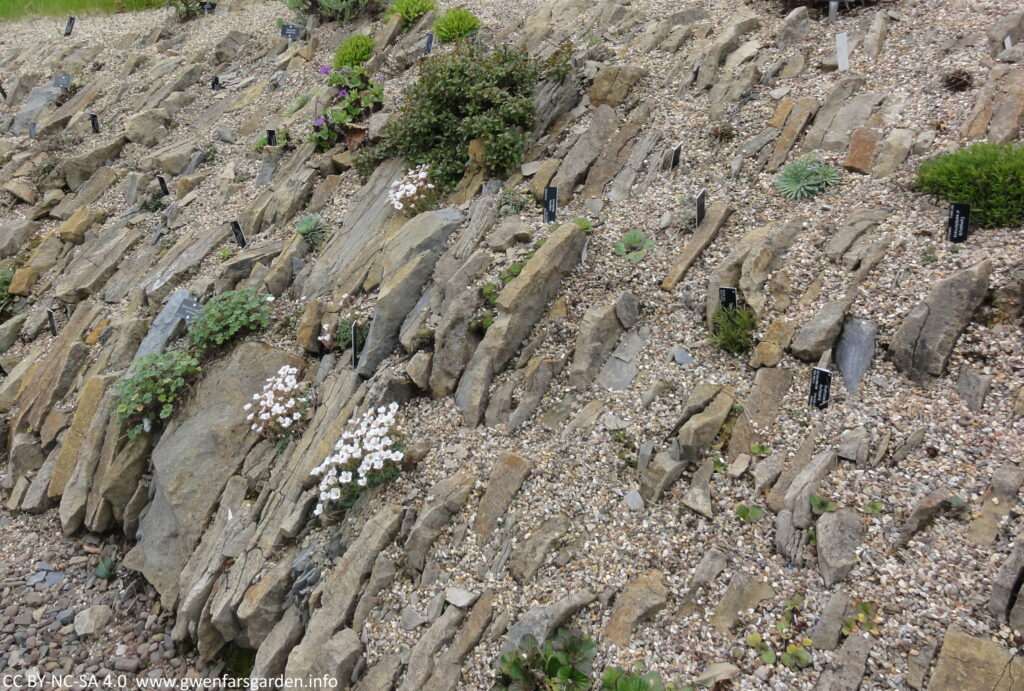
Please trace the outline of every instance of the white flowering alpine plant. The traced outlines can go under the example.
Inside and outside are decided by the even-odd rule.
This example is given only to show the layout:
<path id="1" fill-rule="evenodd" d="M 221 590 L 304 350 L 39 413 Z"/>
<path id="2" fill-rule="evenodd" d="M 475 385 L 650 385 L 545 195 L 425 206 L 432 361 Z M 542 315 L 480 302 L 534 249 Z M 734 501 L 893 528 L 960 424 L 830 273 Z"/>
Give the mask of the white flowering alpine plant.
<path id="1" fill-rule="evenodd" d="M 430 179 L 430 169 L 427 164 L 423 164 L 405 173 L 403 177 L 391 184 L 388 194 L 388 201 L 396 210 L 407 212 L 411 215 L 424 211 L 430 206 L 435 195 L 435 186 Z"/>
<path id="2" fill-rule="evenodd" d="M 253 402 L 245 405 L 244 410 L 249 411 L 246 419 L 251 422 L 251 429 L 269 438 L 281 439 L 294 435 L 310 402 L 303 392 L 304 384 L 297 380 L 298 369 L 292 366 L 284 365 L 268 379 L 262 391 L 253 395 Z"/>
<path id="3" fill-rule="evenodd" d="M 360 418 L 351 420 L 335 447 L 335 453 L 329 456 L 318 466 L 311 471 L 311 475 L 319 477 L 319 501 L 313 513 L 318 516 L 331 508 L 351 506 L 365 487 L 379 484 L 397 475 L 404 453 L 396 448 L 392 432 L 398 407 L 393 401 L 389 406 L 368 411 Z"/>

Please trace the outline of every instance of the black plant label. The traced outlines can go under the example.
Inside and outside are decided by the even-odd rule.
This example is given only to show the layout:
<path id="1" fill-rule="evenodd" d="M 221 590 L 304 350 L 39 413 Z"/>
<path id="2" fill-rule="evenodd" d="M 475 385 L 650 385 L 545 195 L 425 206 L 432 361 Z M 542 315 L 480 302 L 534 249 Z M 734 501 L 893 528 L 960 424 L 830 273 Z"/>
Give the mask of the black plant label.
<path id="1" fill-rule="evenodd" d="M 92 129 L 94 133 L 100 133 L 100 126 L 97 114 L 90 114 L 90 121 Z"/>
<path id="2" fill-rule="evenodd" d="M 71 77 L 68 75 L 58 75 L 54 80 L 54 86 L 58 88 L 64 89 L 68 89 L 71 85 Z"/>
<path id="3" fill-rule="evenodd" d="M 48 308 L 46 311 L 49 327 L 53 336 L 57 336 L 57 328 L 55 320 L 54 311 Z"/>
<path id="4" fill-rule="evenodd" d="M 430 54 L 432 51 L 434 39 L 434 33 L 428 33 L 426 38 L 425 49 L 426 54 Z"/>
<path id="5" fill-rule="evenodd" d="M 66 37 L 71 35 L 74 28 L 77 19 L 73 16 L 69 16 L 67 22 L 63 35 Z"/>
<path id="6" fill-rule="evenodd" d="M 954 243 L 962 243 L 968 238 L 971 207 L 969 204 L 961 203 L 952 203 L 949 207 L 946 236 L 947 241 Z"/>
<path id="7" fill-rule="evenodd" d="M 277 134 L 276 130 L 272 129 L 267 129 L 267 145 L 273 147 L 278 146 L 278 141 Z"/>
<path id="8" fill-rule="evenodd" d="M 301 26 L 289 24 L 284 24 L 281 28 L 281 37 L 292 39 L 299 39 L 303 30 Z"/>
<path id="9" fill-rule="evenodd" d="M 204 14 L 208 14 L 214 12 L 217 6 L 216 2 L 203 1 L 199 3 L 199 7 Z"/>
<path id="10" fill-rule="evenodd" d="M 738 290 L 734 287 L 719 287 L 719 300 L 720 306 L 724 309 L 735 309 L 738 304 Z"/>
<path id="11" fill-rule="evenodd" d="M 814 367 L 811 373 L 810 390 L 808 404 L 819 409 L 823 409 L 827 407 L 829 402 L 833 375 L 830 370 L 818 367 Z"/>
<path id="12" fill-rule="evenodd" d="M 243 249 L 247 244 L 247 242 L 242 231 L 241 224 L 237 221 L 231 221 L 231 230 L 238 245 Z"/>
<path id="13" fill-rule="evenodd" d="M 551 186 L 544 187 L 544 222 L 549 223 L 557 222 L 557 187 Z"/>
<path id="14" fill-rule="evenodd" d="M 696 207 L 696 224 L 700 225 L 704 218 L 706 213 L 706 205 L 707 189 L 701 189 L 697 196 L 695 201 Z"/>
<path id="15" fill-rule="evenodd" d="M 163 175 L 157 175 L 157 180 L 161 189 L 162 195 L 166 196 L 170 194 L 166 179 Z"/>

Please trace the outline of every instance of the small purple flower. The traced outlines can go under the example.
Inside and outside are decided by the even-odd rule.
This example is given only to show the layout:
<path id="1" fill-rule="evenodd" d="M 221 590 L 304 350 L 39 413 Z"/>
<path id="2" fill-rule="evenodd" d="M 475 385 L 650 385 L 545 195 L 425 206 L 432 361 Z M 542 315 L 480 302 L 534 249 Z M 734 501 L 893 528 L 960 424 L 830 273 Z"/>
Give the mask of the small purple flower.
<path id="1" fill-rule="evenodd" d="M 385 80 L 384 76 L 379 74 L 373 76 L 373 81 L 380 83 L 384 82 Z"/>
<path id="2" fill-rule="evenodd" d="M 349 94 L 348 90 L 343 88 L 339 92 L 338 97 L 341 98 L 346 98 Z"/>
<path id="3" fill-rule="evenodd" d="M 330 66 L 325 66 L 320 67 L 319 72 L 320 74 L 325 75 L 329 74 L 331 70 Z"/>
<path id="4" fill-rule="evenodd" d="M 323 126 L 325 123 L 325 117 L 321 117 L 316 120 L 312 123 L 316 126 Z"/>

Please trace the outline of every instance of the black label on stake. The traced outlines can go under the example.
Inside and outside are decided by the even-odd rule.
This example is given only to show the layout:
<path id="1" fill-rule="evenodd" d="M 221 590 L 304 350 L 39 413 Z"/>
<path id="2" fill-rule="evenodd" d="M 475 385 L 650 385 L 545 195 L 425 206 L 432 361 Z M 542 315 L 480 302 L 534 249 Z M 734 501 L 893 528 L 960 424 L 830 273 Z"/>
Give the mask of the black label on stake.
<path id="1" fill-rule="evenodd" d="M 702 189 L 698 194 L 695 201 L 696 203 L 696 225 L 700 225 L 705 216 L 706 210 L 706 199 L 707 193 L 706 189 Z"/>
<path id="2" fill-rule="evenodd" d="M 54 80 L 54 86 L 59 88 L 66 89 L 71 86 L 71 77 L 67 75 L 58 75 Z"/>
<path id="3" fill-rule="evenodd" d="M 188 323 L 192 321 L 201 309 L 203 306 L 190 297 L 189 298 L 184 299 L 176 311 L 176 316 L 183 319 Z"/>
<path id="4" fill-rule="evenodd" d="M 90 114 L 90 120 L 92 129 L 94 133 L 100 133 L 100 127 L 98 117 L 96 114 Z"/>
<path id="5" fill-rule="evenodd" d="M 968 238 L 971 209 L 970 205 L 965 203 L 952 203 L 949 207 L 946 238 L 948 242 L 957 243 L 962 243 Z"/>
<path id="6" fill-rule="evenodd" d="M 240 223 L 236 221 L 232 221 L 231 226 L 232 232 L 237 243 L 241 248 L 245 247 L 247 243 L 242 230 Z"/>
<path id="7" fill-rule="evenodd" d="M 7 98 L 7 94 L 5 90 L 3 88 L 1 84 L 0 87 L 0 97 L 1 97 L 6 100 Z"/>
<path id="8" fill-rule="evenodd" d="M 819 409 L 823 409 L 827 407 L 829 402 L 833 374 L 830 370 L 817 367 L 813 367 L 811 375 L 810 390 L 808 404 Z"/>
<path id="9" fill-rule="evenodd" d="M 278 144 L 278 142 L 276 130 L 272 129 L 267 129 L 267 145 L 275 148 Z"/>
<path id="10" fill-rule="evenodd" d="M 281 37 L 292 39 L 298 39 L 301 35 L 303 29 L 301 26 L 289 24 L 284 24 L 281 28 Z"/>
<path id="11" fill-rule="evenodd" d="M 548 186 L 544 188 L 544 222 L 549 223 L 557 222 L 557 187 Z"/>
<path id="12" fill-rule="evenodd" d="M 719 303 L 723 309 L 735 309 L 738 304 L 738 290 L 734 287 L 719 287 Z"/>
<path id="13" fill-rule="evenodd" d="M 29 135 L 30 139 L 37 139 L 37 123 L 33 122 L 29 124 Z"/>
<path id="14" fill-rule="evenodd" d="M 357 341 L 357 325 L 356 321 L 352 321 L 351 326 L 351 334 L 350 338 L 352 353 L 352 365 L 354 369 L 358 366 L 358 359 L 359 349 Z"/>
<path id="15" fill-rule="evenodd" d="M 679 164 L 681 160 L 682 142 L 672 149 L 672 155 L 670 165 L 670 169 L 675 169 Z"/>
<path id="16" fill-rule="evenodd" d="M 76 18 L 73 16 L 69 16 L 64 32 L 64 36 L 70 36 L 72 32 L 76 22 Z"/>
<path id="17" fill-rule="evenodd" d="M 166 179 L 163 175 L 156 175 L 163 197 L 170 194 Z"/>
<path id="18" fill-rule="evenodd" d="M 426 37 L 425 50 L 426 53 L 429 54 L 433 51 L 432 50 L 434 39 L 434 33 L 428 33 Z"/>
<path id="19" fill-rule="evenodd" d="M 213 75 L 211 82 L 211 90 L 216 91 L 221 90 L 222 88 L 218 75 Z"/>
<path id="20" fill-rule="evenodd" d="M 204 14 L 208 14 L 214 12 L 217 6 L 216 2 L 203 1 L 199 3 L 200 8 Z"/>
<path id="21" fill-rule="evenodd" d="M 48 322 L 51 332 L 53 336 L 57 336 L 57 328 L 55 320 L 54 311 L 48 308 L 46 311 L 47 315 Z"/>

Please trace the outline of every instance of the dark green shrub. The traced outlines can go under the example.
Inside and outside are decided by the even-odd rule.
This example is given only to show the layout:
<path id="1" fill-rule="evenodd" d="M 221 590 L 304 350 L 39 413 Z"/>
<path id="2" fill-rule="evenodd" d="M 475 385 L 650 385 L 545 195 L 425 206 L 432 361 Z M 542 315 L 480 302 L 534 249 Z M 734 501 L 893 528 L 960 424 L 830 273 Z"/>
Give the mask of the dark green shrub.
<path id="1" fill-rule="evenodd" d="M 202 10 L 200 6 L 200 0 L 167 0 L 166 5 L 172 9 L 175 13 L 176 19 L 180 22 L 185 22 L 198 17 L 202 14 Z"/>
<path id="2" fill-rule="evenodd" d="M 921 164 L 917 172 L 916 187 L 924 192 L 934 194 L 951 203 L 966 203 L 971 205 L 971 219 L 980 227 L 1014 227 L 1024 224 L 1024 146 L 983 142 L 953 152 L 939 155 Z"/>
<path id="3" fill-rule="evenodd" d="M 370 9 L 373 4 L 372 0 L 284 0 L 285 4 L 297 13 L 303 16 L 315 16 L 324 21 L 347 21 L 362 13 L 365 9 Z"/>
<path id="4" fill-rule="evenodd" d="M 537 80 L 537 66 L 525 51 L 505 46 L 489 52 L 469 42 L 462 42 L 451 53 L 435 55 L 422 64 L 418 81 L 407 90 L 401 110 L 390 119 L 384 130 L 382 143 L 357 153 L 355 158 L 358 171 L 366 176 L 383 159 L 402 156 L 410 166 L 429 163 L 432 179 L 443 192 L 452 189 L 463 176 L 469 160 L 468 145 L 472 139 L 482 139 L 484 162 L 490 174 L 499 177 L 520 164 L 528 131 L 534 126 L 535 112 L 531 95 Z"/>
<path id="5" fill-rule="evenodd" d="M 592 660 L 596 653 L 596 646 L 593 641 L 577 633 L 559 629 L 556 635 L 540 646 L 531 634 L 524 636 L 517 648 L 501 657 L 498 663 L 498 676 L 493 689 L 504 691 L 585 691 L 591 687 Z"/>
<path id="6" fill-rule="evenodd" d="M 366 117 L 382 107 L 384 98 L 383 89 L 380 83 L 370 77 L 362 67 L 355 67 L 329 71 L 327 81 L 329 85 L 339 87 L 338 100 L 313 122 L 314 128 L 308 139 L 315 143 L 318 151 L 327 151 L 344 138 L 347 126 Z"/>
<path id="7" fill-rule="evenodd" d="M 747 351 L 753 344 L 753 335 L 756 328 L 756 314 L 749 306 L 741 306 L 733 309 L 719 309 L 714 318 L 710 338 L 715 345 L 732 354 L 741 354 Z"/>
<path id="8" fill-rule="evenodd" d="M 462 8 L 454 8 L 444 11 L 434 23 L 433 32 L 441 43 L 450 43 L 465 38 L 475 33 L 479 29 L 480 20 L 469 11 Z"/>
<path id="9" fill-rule="evenodd" d="M 18 299 L 18 296 L 11 295 L 9 292 L 10 285 L 13 279 L 14 271 L 11 267 L 0 270 L 0 315 L 2 315 L 14 301 Z"/>
<path id="10" fill-rule="evenodd" d="M 188 335 L 191 343 L 199 354 L 213 350 L 239 335 L 264 328 L 268 325 L 270 312 L 268 296 L 258 295 L 253 290 L 237 290 L 226 292 L 211 299 L 204 305 L 188 329 Z"/>
<path id="11" fill-rule="evenodd" d="M 389 16 L 396 14 L 402 17 L 404 26 L 408 27 L 423 15 L 437 8 L 434 0 L 395 0 L 388 11 Z"/>
<path id="12" fill-rule="evenodd" d="M 186 353 L 174 351 L 145 355 L 134 361 L 126 377 L 115 386 L 116 412 L 124 423 L 134 423 L 128 430 L 129 437 L 134 439 L 141 431 L 149 431 L 153 423 L 169 418 L 190 377 L 199 371 L 199 361 Z"/>
<path id="13" fill-rule="evenodd" d="M 371 57 L 374 46 L 373 38 L 364 34 L 355 34 L 345 39 L 340 45 L 333 58 L 333 66 L 336 71 L 345 68 L 354 68 L 362 65 Z"/>

